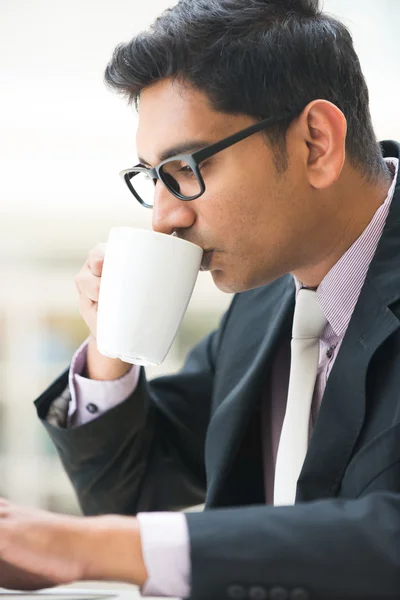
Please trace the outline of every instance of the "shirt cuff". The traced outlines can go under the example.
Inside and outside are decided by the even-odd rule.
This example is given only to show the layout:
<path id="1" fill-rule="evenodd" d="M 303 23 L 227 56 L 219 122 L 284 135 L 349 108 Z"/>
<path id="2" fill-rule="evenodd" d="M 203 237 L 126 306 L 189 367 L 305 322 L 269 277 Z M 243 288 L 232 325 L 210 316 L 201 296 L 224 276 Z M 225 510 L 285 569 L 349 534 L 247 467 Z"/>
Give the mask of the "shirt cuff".
<path id="1" fill-rule="evenodd" d="M 190 597 L 190 579 L 191 575 L 190 552 L 190 543 L 189 532 L 186 518 L 183 513 L 153 512 L 151 513 L 139 513 L 137 517 L 139 525 L 141 538 L 143 559 L 149 576 L 141 590 L 142 596 L 164 596 L 186 598 Z"/>
<path id="2" fill-rule="evenodd" d="M 137 385 L 141 368 L 133 365 L 127 374 L 116 380 L 104 381 L 94 380 L 86 378 L 81 375 L 84 369 L 86 363 L 88 340 L 86 340 L 77 351 L 73 357 L 71 364 L 69 375 L 69 386 L 71 394 L 71 398 L 68 411 L 68 427 L 77 427 L 93 420 L 122 402 L 134 391 Z"/>

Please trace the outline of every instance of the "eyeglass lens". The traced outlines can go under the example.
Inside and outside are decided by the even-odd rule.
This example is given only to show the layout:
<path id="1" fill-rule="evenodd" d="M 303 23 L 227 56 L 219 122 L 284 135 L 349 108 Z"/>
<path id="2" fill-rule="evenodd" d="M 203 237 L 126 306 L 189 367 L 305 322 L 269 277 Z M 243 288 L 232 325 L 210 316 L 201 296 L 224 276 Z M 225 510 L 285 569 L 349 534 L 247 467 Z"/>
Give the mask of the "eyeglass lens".
<path id="1" fill-rule="evenodd" d="M 190 198 L 201 194 L 201 185 L 195 173 L 189 164 L 181 160 L 165 162 L 160 171 L 160 175 L 166 187 L 186 198 Z M 154 196 L 156 180 L 151 179 L 147 173 L 141 172 L 132 172 L 129 176 L 131 185 L 142 200 L 148 206 L 154 206 Z"/>

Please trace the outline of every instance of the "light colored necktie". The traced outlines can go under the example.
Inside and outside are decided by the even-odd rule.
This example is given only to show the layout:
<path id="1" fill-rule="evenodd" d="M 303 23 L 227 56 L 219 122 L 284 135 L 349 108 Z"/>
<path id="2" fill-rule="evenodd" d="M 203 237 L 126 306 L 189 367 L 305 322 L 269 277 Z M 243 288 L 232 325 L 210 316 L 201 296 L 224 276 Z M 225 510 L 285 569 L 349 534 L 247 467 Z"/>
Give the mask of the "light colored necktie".
<path id="1" fill-rule="evenodd" d="M 289 505 L 295 502 L 297 481 L 302 468 L 308 447 L 309 419 L 319 360 L 319 338 L 327 322 L 318 303 L 316 292 L 308 289 L 301 289 L 297 296 L 293 323 L 291 347 L 291 361 L 287 405 L 278 450 L 275 470 L 274 491 L 274 505 Z"/>

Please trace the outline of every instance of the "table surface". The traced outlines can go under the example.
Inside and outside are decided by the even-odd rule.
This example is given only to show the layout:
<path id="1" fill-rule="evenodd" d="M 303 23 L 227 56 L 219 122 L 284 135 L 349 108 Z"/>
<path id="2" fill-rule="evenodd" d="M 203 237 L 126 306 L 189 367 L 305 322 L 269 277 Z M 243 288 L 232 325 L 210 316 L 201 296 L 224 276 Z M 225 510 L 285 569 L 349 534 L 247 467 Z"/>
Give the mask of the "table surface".
<path id="1" fill-rule="evenodd" d="M 137 586 L 115 582 L 92 581 L 94 582 L 81 582 L 40 591 L 34 594 L 38 596 L 38 600 L 40 600 L 40 597 L 45 600 L 46 594 L 63 594 L 70 593 L 72 599 L 75 596 L 79 597 L 79 593 L 86 594 L 98 593 L 104 595 L 108 593 L 118 596 L 118 600 L 138 600 L 143 598 L 141 595 Z M 2 596 L 9 595 L 11 591 L 0 588 L 0 600 Z M 152 597 L 152 600 L 165 600 L 165 598 L 158 598 Z M 26 593 L 32 594 L 30 591 Z"/>

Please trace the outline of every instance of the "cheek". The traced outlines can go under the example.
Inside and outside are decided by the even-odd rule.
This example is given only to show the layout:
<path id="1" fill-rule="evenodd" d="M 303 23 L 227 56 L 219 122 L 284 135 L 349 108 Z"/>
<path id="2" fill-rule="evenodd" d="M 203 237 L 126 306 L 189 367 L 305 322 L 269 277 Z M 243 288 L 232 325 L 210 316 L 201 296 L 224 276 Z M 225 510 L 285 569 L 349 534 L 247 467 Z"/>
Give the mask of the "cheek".
<path id="1" fill-rule="evenodd" d="M 207 190 L 198 205 L 198 215 L 199 227 L 216 245 L 229 252 L 237 252 L 246 255 L 254 255 L 254 251 L 258 252 L 273 231 L 281 228 L 279 220 L 282 216 L 282 202 L 279 198 L 276 177 L 273 173 L 269 173 L 260 166 L 256 167 L 253 160 L 246 168 L 242 162 L 232 161 L 225 169 L 221 167 L 207 183 Z M 264 160 L 258 161 L 262 164 Z"/>
<path id="2" fill-rule="evenodd" d="M 240 192 L 237 188 L 230 187 L 222 194 L 213 198 L 213 207 L 210 221 L 210 225 L 222 249 L 226 249 L 228 251 L 232 251 L 237 245 L 241 245 L 241 241 L 251 227 L 250 221 L 252 220 L 252 212 L 246 204 L 246 196 Z"/>

